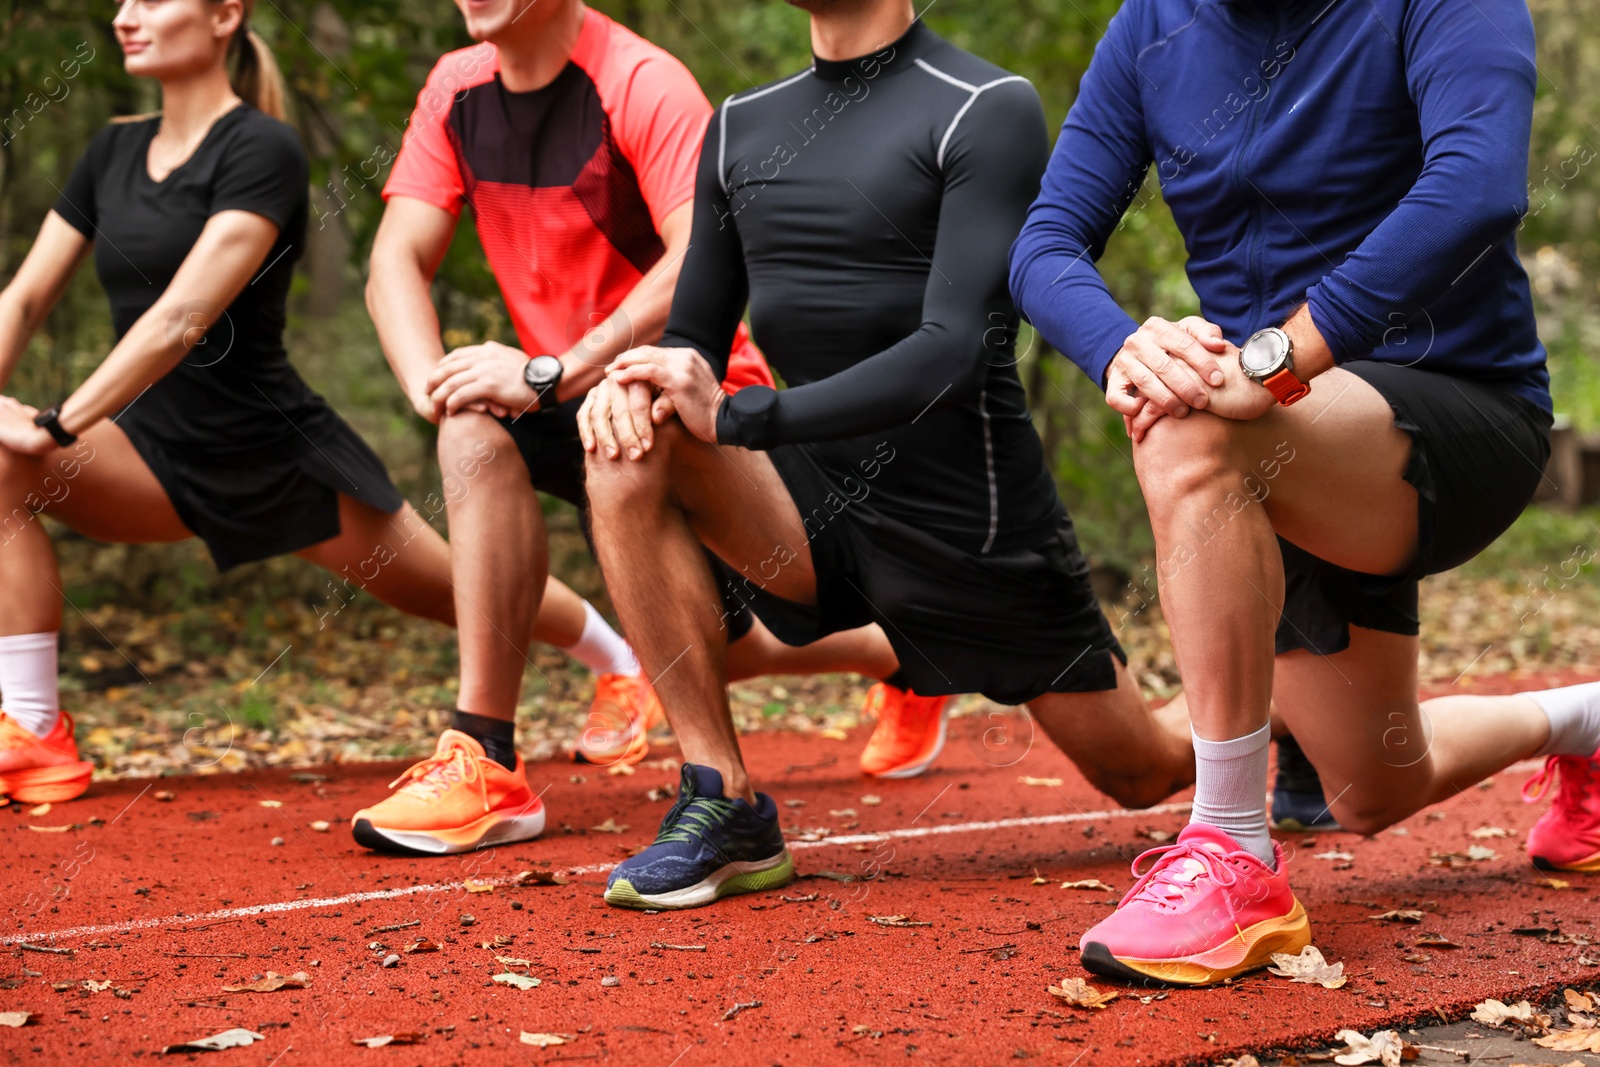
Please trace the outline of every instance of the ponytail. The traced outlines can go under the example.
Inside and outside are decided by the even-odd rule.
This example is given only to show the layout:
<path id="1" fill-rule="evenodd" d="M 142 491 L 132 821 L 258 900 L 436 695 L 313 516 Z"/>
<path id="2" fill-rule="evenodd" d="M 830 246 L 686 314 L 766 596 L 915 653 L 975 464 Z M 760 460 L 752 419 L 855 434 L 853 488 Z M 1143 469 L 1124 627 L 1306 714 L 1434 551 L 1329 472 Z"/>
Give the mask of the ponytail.
<path id="1" fill-rule="evenodd" d="M 243 100 L 263 113 L 280 120 L 287 120 L 285 83 L 269 45 L 248 25 L 248 10 L 251 5 L 246 5 L 247 16 L 234 36 L 230 49 L 233 54 L 230 80 L 234 90 Z"/>

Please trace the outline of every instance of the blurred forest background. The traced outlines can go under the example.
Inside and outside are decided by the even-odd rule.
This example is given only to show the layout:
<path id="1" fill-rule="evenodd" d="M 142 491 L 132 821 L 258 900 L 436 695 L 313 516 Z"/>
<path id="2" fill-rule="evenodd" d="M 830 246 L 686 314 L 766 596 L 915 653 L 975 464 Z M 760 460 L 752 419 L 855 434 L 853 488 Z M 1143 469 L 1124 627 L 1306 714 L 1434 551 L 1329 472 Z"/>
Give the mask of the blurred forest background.
<path id="1" fill-rule="evenodd" d="M 302 372 L 379 449 L 407 495 L 416 502 L 438 484 L 430 427 L 412 414 L 382 357 L 361 299 L 366 256 L 383 205 L 378 195 L 422 81 L 440 53 L 470 43 L 448 0 L 261 0 L 253 23 L 274 47 L 290 88 L 292 115 L 314 163 L 311 241 L 296 282 L 290 352 Z M 1600 32 L 1592 0 L 1530 0 L 1539 36 L 1540 79 L 1530 162 L 1531 208 L 1520 235 L 1550 356 L 1557 408 L 1581 430 L 1600 431 Z M 110 116 L 154 110 L 154 87 L 127 77 L 110 26 L 113 0 L 0 1 L 0 280 L 14 271 L 83 146 Z M 247 636 L 264 627 L 308 624 L 284 620 L 321 595 L 326 577 L 294 561 L 276 561 L 219 577 L 197 545 L 138 551 L 78 545 L 58 526 L 73 605 L 121 651 L 88 654 L 74 667 L 90 691 L 118 678 L 120 659 L 165 671 L 214 646 L 218 657 L 257 644 L 269 656 L 282 641 Z M 1090 554 L 1111 576 L 1107 594 L 1147 564 L 1152 544 L 1121 426 L 1095 388 L 1024 329 L 1022 372 L 1054 471 Z M 713 101 L 807 65 L 810 53 L 804 14 L 777 0 L 592 0 L 592 4 L 685 60 Z M 1042 94 L 1051 128 L 1059 126 L 1116 0 L 941 0 L 927 13 L 928 24 L 958 44 L 1030 78 Z M 1152 176 L 1100 265 L 1113 290 L 1136 319 L 1156 312 L 1174 319 L 1199 309 L 1183 271 L 1184 251 Z M 106 304 L 92 271 L 86 268 L 43 328 L 7 391 L 35 404 L 59 399 L 104 356 L 111 336 Z M 1596 543 L 1595 516 L 1534 509 L 1462 582 L 1496 581 L 1506 594 L 1511 621 L 1582 546 Z M 470 225 L 463 224 L 434 290 L 450 346 L 488 337 L 516 342 Z M 554 566 L 584 592 L 598 593 L 598 583 L 568 514 L 551 514 L 563 541 Z M 351 612 L 354 631 L 404 641 L 391 613 Z M 451 643 L 431 629 L 415 646 L 440 645 L 429 674 L 450 674 Z M 1467 613 L 1471 627 L 1495 625 L 1478 601 L 1439 609 Z M 127 655 L 117 635 L 146 632 L 152 652 Z M 219 604 L 247 637 L 218 632 L 208 604 Z M 1575 585 L 1593 585 L 1589 551 Z M 118 618 L 130 607 L 151 615 L 143 624 Z M 1547 629 L 1558 613 L 1540 611 L 1538 626 Z M 1562 642 L 1541 630 L 1535 646 Z M 219 673 L 236 680 L 245 663 Z"/>

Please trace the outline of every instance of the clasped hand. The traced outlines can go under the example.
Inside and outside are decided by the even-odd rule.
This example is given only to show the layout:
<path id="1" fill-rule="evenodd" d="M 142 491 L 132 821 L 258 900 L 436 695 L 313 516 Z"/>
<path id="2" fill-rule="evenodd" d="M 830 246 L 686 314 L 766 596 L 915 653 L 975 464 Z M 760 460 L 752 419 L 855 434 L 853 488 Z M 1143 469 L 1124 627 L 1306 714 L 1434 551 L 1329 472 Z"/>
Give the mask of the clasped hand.
<path id="1" fill-rule="evenodd" d="M 1221 327 L 1198 316 L 1189 316 L 1175 323 L 1153 316 L 1129 336 L 1112 360 L 1106 375 L 1106 403 L 1123 416 L 1128 436 L 1137 443 L 1164 416 L 1183 418 L 1193 410 L 1203 410 L 1224 418 L 1249 421 L 1271 409 L 1275 402 L 1270 390 L 1244 376 L 1239 363 L 1239 349 L 1223 337 Z"/>

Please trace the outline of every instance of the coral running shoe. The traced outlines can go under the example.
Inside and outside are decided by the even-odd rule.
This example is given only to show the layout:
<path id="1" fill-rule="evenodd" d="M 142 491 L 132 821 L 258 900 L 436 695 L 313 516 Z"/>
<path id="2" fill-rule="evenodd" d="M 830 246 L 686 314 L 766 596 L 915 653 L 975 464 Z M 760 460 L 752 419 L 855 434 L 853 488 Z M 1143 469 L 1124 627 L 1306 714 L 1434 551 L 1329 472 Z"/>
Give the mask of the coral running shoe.
<path id="1" fill-rule="evenodd" d="M 1275 952 L 1297 953 L 1310 942 L 1309 922 L 1302 906 L 1290 890 L 1282 847 L 1274 843 L 1277 870 L 1268 867 L 1221 830 L 1205 824 L 1190 823 L 1173 844 L 1146 851 L 1132 865 L 1138 879 L 1114 912 L 1084 934 L 1080 942 L 1082 965 L 1091 972 L 1143 984 L 1208 985 L 1267 965 Z M 1151 869 L 1139 876 L 1139 865 L 1148 857 L 1156 857 Z"/>
<path id="2" fill-rule="evenodd" d="M 1559 781 L 1558 789 L 1549 809 L 1539 818 L 1529 832 L 1526 851 L 1535 866 L 1544 869 L 1584 872 L 1600 872 L 1600 752 L 1591 758 L 1552 756 L 1547 758 L 1543 770 L 1524 785 L 1522 794 L 1525 801 L 1534 802 L 1546 792 L 1553 781 Z"/>
<path id="3" fill-rule="evenodd" d="M 877 724 L 860 757 L 860 766 L 863 773 L 877 778 L 908 778 L 923 774 L 936 760 L 945 745 L 950 696 L 926 697 L 879 682 L 869 690 L 863 706 L 863 716 L 877 715 Z"/>
<path id="4" fill-rule="evenodd" d="M 447 729 L 440 737 L 434 755 L 410 767 L 390 785 L 397 791 L 376 805 L 356 812 L 352 819 L 352 834 L 359 844 L 380 851 L 434 855 L 459 853 L 536 838 L 545 826 L 545 811 L 541 801 L 529 788 L 520 754 L 514 771 L 487 757 L 481 743 L 463 732 Z"/>
<path id="5" fill-rule="evenodd" d="M 0 792 L 18 801 L 35 803 L 68 801 L 87 791 L 94 764 L 80 759 L 74 737 L 74 721 L 68 713 L 61 712 L 53 729 L 44 737 L 36 736 L 0 710 Z"/>
<path id="6" fill-rule="evenodd" d="M 574 759 L 579 762 L 603 766 L 637 764 L 647 756 L 649 749 L 648 732 L 665 722 L 664 709 L 652 688 L 643 677 L 618 674 L 602 674 L 597 677 L 595 696 L 590 709 L 588 721 L 574 752 Z"/>

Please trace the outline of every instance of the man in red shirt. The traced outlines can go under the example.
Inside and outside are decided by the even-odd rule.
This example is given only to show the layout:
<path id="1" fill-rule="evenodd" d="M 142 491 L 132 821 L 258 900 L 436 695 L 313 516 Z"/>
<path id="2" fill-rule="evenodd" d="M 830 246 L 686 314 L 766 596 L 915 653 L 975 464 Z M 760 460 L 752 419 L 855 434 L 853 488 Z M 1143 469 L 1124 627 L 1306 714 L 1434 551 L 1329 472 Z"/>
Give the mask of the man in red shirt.
<path id="1" fill-rule="evenodd" d="M 545 819 L 514 746 L 513 716 L 548 570 L 548 543 L 536 489 L 584 507 L 584 454 L 576 429 L 576 409 L 616 355 L 660 337 L 689 235 L 695 170 L 711 107 L 687 69 L 672 56 L 575 0 L 457 0 L 476 45 L 443 56 L 427 80 L 383 194 L 387 204 L 371 256 L 367 302 L 389 362 L 419 414 L 437 424 L 440 467 L 463 487 L 448 503 L 461 665 L 456 711 L 433 756 L 407 771 L 397 792 L 352 819 L 356 840 L 370 847 L 434 853 L 457 852 L 537 836 Z M 598 674 L 595 705 L 577 755 L 592 762 L 637 762 L 647 752 L 646 732 L 665 718 L 628 645 L 586 603 L 567 628 L 580 636 L 572 650 Z M 445 352 L 428 289 L 453 236 L 462 206 L 470 204 L 480 241 L 500 287 L 521 348 L 490 341 Z M 734 676 L 836 670 L 891 678 L 899 665 L 881 632 L 871 626 L 793 650 L 758 628 L 729 649 Z M 733 342 L 725 390 L 773 382 L 766 364 L 741 327 Z M 729 616 L 742 607 L 731 581 Z"/>

